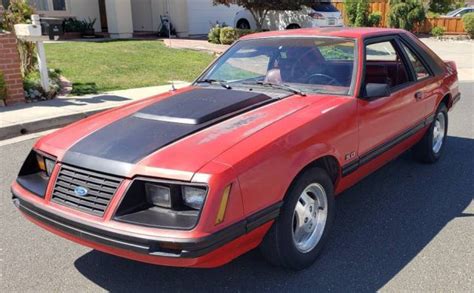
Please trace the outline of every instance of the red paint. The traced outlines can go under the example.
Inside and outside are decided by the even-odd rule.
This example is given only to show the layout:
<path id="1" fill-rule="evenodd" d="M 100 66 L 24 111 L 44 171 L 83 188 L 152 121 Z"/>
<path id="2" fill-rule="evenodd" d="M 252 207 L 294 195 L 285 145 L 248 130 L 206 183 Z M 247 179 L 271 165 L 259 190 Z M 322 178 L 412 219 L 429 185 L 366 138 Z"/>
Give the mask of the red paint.
<path id="1" fill-rule="evenodd" d="M 183 238 L 198 238 L 207 236 L 243 219 L 267 206 L 282 200 L 292 181 L 304 167 L 322 157 L 329 156 L 338 161 L 339 173 L 335 188 L 338 194 L 399 155 L 418 141 L 426 131 L 426 127 L 419 132 L 345 177 L 340 176 L 342 167 L 355 160 L 368 151 L 402 133 L 435 112 L 442 98 L 449 94 L 451 98 L 459 93 L 455 66 L 442 64 L 447 68 L 443 76 L 432 77 L 395 92 L 391 96 L 368 102 L 358 98 L 358 90 L 351 96 L 312 95 L 304 96 L 293 96 L 251 111 L 195 133 L 151 154 L 139 162 L 124 181 L 103 217 L 94 216 L 50 202 L 53 184 L 50 183 L 44 200 L 30 193 L 14 182 L 11 188 L 24 199 L 46 210 L 71 219 L 115 231 L 127 231 L 142 235 Z M 205 183 L 209 184 L 209 191 L 199 223 L 190 231 L 183 231 L 151 228 L 116 222 L 111 219 L 131 180 L 135 175 Z M 206 255 L 195 259 L 186 259 L 149 256 L 97 244 L 65 234 L 30 218 L 41 227 L 81 244 L 112 254 L 149 263 L 175 266 L 212 267 L 221 265 L 257 246 L 272 224 L 268 223 Z M 67 150 L 78 141 L 92 132 L 107 125 L 157 101 L 193 88 L 189 87 L 175 92 L 161 95 L 102 113 L 73 124 L 43 138 L 36 144 L 35 148 L 57 157 L 60 162 Z M 364 38 L 393 33 L 406 33 L 402 30 L 361 28 L 336 30 L 308 29 L 254 34 L 243 38 L 275 37 L 292 35 L 305 36 L 336 36 L 357 38 L 359 47 L 358 56 L 360 61 L 364 58 L 362 45 Z M 215 221 L 223 191 L 230 183 L 232 187 L 224 222 L 216 226 Z M 356 90 L 360 88 L 363 71 L 363 62 L 359 62 L 357 70 Z M 415 102 L 414 93 L 423 90 L 423 99 Z M 53 182 L 59 170 L 59 164 L 52 174 Z"/>

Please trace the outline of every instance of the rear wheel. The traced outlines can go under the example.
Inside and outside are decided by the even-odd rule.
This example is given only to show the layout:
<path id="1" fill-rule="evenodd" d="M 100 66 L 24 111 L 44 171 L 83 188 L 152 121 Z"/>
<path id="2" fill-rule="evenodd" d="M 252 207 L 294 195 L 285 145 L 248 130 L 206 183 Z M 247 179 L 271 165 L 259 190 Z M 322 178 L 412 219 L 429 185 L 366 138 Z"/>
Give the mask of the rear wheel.
<path id="1" fill-rule="evenodd" d="M 237 25 L 236 25 L 238 29 L 251 29 L 250 24 L 246 19 L 240 19 L 237 23 Z"/>
<path id="2" fill-rule="evenodd" d="M 311 168 L 299 175 L 295 182 L 286 195 L 284 203 L 282 207 L 281 213 L 266 236 L 261 246 L 261 250 L 266 259 L 273 264 L 286 268 L 298 270 L 303 269 L 311 265 L 316 259 L 320 253 L 326 241 L 335 216 L 335 208 L 333 184 L 326 171 L 320 168 Z"/>
<path id="3" fill-rule="evenodd" d="M 448 126 L 448 117 L 447 108 L 443 102 L 439 107 L 436 113 L 433 121 L 428 130 L 424 136 L 418 144 L 413 148 L 414 154 L 415 159 L 422 162 L 427 163 L 433 163 L 437 161 L 441 156 L 444 149 L 445 142 L 447 134 Z"/>

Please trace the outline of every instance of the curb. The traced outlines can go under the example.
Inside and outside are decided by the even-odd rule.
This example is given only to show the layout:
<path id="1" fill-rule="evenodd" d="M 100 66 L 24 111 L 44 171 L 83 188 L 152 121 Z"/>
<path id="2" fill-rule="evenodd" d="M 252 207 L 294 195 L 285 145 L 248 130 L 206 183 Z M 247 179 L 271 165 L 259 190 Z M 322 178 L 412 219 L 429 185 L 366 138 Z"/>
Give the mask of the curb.
<path id="1" fill-rule="evenodd" d="M 39 120 L 30 121 L 19 124 L 10 125 L 5 127 L 0 127 L 0 140 L 8 139 L 31 133 L 39 132 L 51 129 L 62 127 L 95 114 L 118 106 L 117 104 L 113 106 L 107 107 L 99 109 L 95 109 L 83 112 L 76 113 L 65 115 L 53 117 L 44 118 Z"/>

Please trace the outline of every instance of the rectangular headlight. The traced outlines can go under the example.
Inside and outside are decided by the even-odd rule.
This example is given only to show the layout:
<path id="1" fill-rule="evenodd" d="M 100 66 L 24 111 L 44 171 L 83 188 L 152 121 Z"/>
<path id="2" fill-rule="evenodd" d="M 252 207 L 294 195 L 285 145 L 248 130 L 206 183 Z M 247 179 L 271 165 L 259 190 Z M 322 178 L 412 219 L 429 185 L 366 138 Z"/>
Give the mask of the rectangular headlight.
<path id="1" fill-rule="evenodd" d="M 171 208 L 171 189 L 168 187 L 160 185 L 148 183 L 145 183 L 145 188 L 147 201 L 151 204 L 157 206 L 167 208 Z"/>
<path id="2" fill-rule="evenodd" d="M 206 188 L 200 187 L 186 186 L 182 186 L 182 197 L 184 205 L 194 209 L 199 210 L 202 208 L 207 191 Z"/>

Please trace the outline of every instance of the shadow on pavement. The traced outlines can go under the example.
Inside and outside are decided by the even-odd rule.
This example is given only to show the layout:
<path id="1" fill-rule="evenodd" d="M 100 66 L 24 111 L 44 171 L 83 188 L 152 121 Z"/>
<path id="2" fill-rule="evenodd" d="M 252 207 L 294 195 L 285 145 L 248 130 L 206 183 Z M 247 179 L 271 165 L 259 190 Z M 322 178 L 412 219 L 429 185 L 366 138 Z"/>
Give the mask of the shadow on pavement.
<path id="1" fill-rule="evenodd" d="M 120 102 L 130 100 L 132 99 L 116 95 L 100 94 L 90 96 L 86 96 L 76 97 L 78 96 L 70 97 L 62 97 L 49 100 L 31 103 L 19 104 L 6 107 L 0 107 L 0 113 L 12 111 L 21 110 L 26 108 L 37 107 L 54 107 L 77 106 L 86 106 L 92 104 L 97 104 L 109 102 Z"/>
<path id="2" fill-rule="evenodd" d="M 222 267 L 214 269 L 190 269 L 163 267 L 144 264 L 116 257 L 92 250 L 75 261 L 75 266 L 85 277 L 108 291 L 157 290 L 190 291 L 222 291 L 228 289 L 235 291 L 253 291 L 267 289 L 276 291 L 353 290 L 373 291 L 381 288 L 406 266 L 440 231 L 449 222 L 457 217 L 474 216 L 463 212 L 473 199 L 474 187 L 473 180 L 464 180 L 474 175 L 474 163 L 466 158 L 474 158 L 474 140 L 456 137 L 449 137 L 443 158 L 436 165 L 425 165 L 414 162 L 409 152 L 397 159 L 344 193 L 337 201 L 337 219 L 329 242 L 318 261 L 310 268 L 301 272 L 290 272 L 269 266 L 261 256 L 257 250 L 251 252 Z"/>

